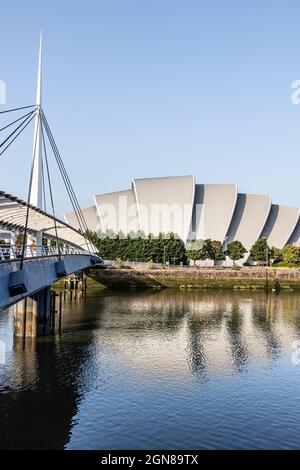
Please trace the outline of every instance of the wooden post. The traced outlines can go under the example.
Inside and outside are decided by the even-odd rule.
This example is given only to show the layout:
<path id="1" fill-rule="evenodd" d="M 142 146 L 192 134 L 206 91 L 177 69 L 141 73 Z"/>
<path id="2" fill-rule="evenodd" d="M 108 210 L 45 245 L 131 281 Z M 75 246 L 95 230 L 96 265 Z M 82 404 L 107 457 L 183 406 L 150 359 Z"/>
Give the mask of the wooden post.
<path id="1" fill-rule="evenodd" d="M 59 295 L 59 333 L 61 333 L 62 317 L 62 292 L 60 292 Z"/>

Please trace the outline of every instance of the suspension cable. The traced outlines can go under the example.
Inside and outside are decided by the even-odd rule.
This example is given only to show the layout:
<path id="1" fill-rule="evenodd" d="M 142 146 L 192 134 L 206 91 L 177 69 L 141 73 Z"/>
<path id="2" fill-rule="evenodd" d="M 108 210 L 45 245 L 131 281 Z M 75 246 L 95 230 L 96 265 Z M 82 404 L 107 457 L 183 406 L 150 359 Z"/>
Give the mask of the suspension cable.
<path id="1" fill-rule="evenodd" d="M 25 129 L 30 123 L 34 118 L 36 114 L 35 112 L 33 115 L 23 128 L 22 128 L 14 138 L 4 149 L 0 154 L 0 158 L 4 153 L 18 137 Z"/>
<path id="2" fill-rule="evenodd" d="M 86 242 L 87 250 L 91 253 L 92 246 L 89 239 L 84 235 L 88 229 L 83 215 L 77 199 L 74 190 L 72 186 L 65 168 L 55 143 L 54 138 L 52 141 L 51 136 L 47 131 L 50 130 L 45 127 L 45 129 L 55 157 L 58 166 L 65 186 L 76 217 L 79 227 L 79 229 L 85 238 Z"/>
<path id="3" fill-rule="evenodd" d="M 0 114 L 3 114 L 12 112 L 16 111 L 30 108 L 35 107 L 37 106 L 35 105 L 30 105 L 28 106 L 20 107 L 16 108 L 3 111 L 0 112 Z"/>
<path id="4" fill-rule="evenodd" d="M 14 124 L 18 122 L 22 119 L 30 115 L 34 111 L 31 111 L 26 114 L 22 116 L 16 120 L 10 123 L 4 127 L 2 128 L 0 128 L 0 132 L 6 129 Z"/>
<path id="5" fill-rule="evenodd" d="M 60 162 L 57 149 L 54 141 L 49 133 L 49 129 L 45 125 L 45 129 L 51 146 L 56 160 L 61 173 L 62 178 L 65 185 L 74 210 L 77 217 L 77 219 L 80 229 L 84 228 L 83 227 L 83 223 L 81 219 L 80 215 L 76 207 L 76 203 L 70 189 L 70 187 L 67 180 Z"/>
<path id="6" fill-rule="evenodd" d="M 78 212 L 78 216 L 80 217 L 81 221 L 82 222 L 78 221 L 81 229 L 87 229 L 87 228 L 80 206 L 76 197 L 75 193 L 60 155 L 52 133 L 50 129 L 49 125 L 43 112 L 44 122 L 45 128 L 49 139 L 54 153 L 65 184 L 68 191 L 69 196 L 71 200 L 75 212 Z"/>
<path id="7" fill-rule="evenodd" d="M 44 207 L 44 211 L 47 212 L 46 197 L 45 176 L 44 178 L 44 166 L 43 159 L 41 159 L 41 165 L 42 181 L 42 185 L 43 199 L 44 205 L 41 206 Z"/>
<path id="8" fill-rule="evenodd" d="M 47 136 L 63 180 L 65 186 L 73 208 L 78 222 L 79 228 L 86 240 L 87 248 L 90 254 L 92 246 L 90 240 L 83 234 L 89 230 L 87 225 L 80 206 L 66 169 L 60 154 L 46 117 L 42 109 L 36 105 L 31 105 L 7 110 L 0 112 L 0 114 L 4 114 L 26 109 L 33 108 L 34 109 L 0 129 L 0 132 L 12 126 L 17 123 L 21 122 L 4 141 L 0 143 L 0 149 L 5 146 L 0 153 L 0 158 L 4 153 L 20 135 L 36 116 L 38 116 L 37 128 L 36 129 L 34 145 L 34 156 L 31 167 L 30 178 L 28 189 L 27 206 L 24 236 L 20 266 L 21 270 L 24 264 L 25 250 L 26 245 L 29 220 L 30 204 L 30 199 L 32 186 L 34 166 L 36 155 L 37 136 L 39 130 L 41 130 L 49 189 L 52 209 L 54 218 L 56 240 L 58 248 L 58 256 L 61 260 L 61 253 L 58 240 L 58 234 L 53 197 L 45 138 L 43 127 L 45 129 Z M 45 209 L 46 209 L 45 184 L 43 166 L 43 160 L 42 158 L 43 184 L 43 190 Z"/>
<path id="9" fill-rule="evenodd" d="M 88 228 L 83 215 L 79 204 L 65 167 L 62 160 L 56 144 L 48 123 L 43 111 L 41 112 L 42 118 L 42 122 L 46 131 L 47 135 L 60 171 L 65 185 L 72 205 L 80 228 L 83 233 L 87 231 Z M 88 251 L 91 253 L 89 244 L 90 242 L 87 238 L 87 243 Z"/>
<path id="10" fill-rule="evenodd" d="M 43 126 L 41 126 L 42 140 L 43 144 L 44 154 L 46 166 L 46 170 L 48 181 L 49 190 L 52 209 L 53 214 L 54 218 L 54 223 L 56 240 L 58 252 L 58 257 L 60 261 L 61 259 L 61 254 L 58 236 L 57 226 L 56 219 L 54 204 L 53 197 L 51 182 L 49 169 L 47 153 L 45 140 Z"/>
<path id="11" fill-rule="evenodd" d="M 1 141 L 0 148 L 8 142 L 11 138 L 23 125 L 23 124 L 27 122 L 32 115 L 36 113 L 36 110 L 34 110 L 25 118 L 19 126 L 15 129 L 14 130 L 2 143 Z"/>
<path id="12" fill-rule="evenodd" d="M 30 179 L 28 189 L 27 204 L 26 217 L 25 224 L 24 237 L 22 247 L 22 249 L 20 267 L 19 269 L 22 270 L 24 262 L 25 251 L 25 247 L 27 242 L 27 236 L 29 217 L 30 203 L 30 199 L 32 184 L 34 168 L 35 161 L 36 157 L 36 153 L 37 137 L 39 129 L 39 125 L 41 125 L 40 112 L 39 110 L 38 112 L 38 120 L 36 128 L 36 131 L 34 139 L 34 156 L 32 162 L 30 175 Z"/>

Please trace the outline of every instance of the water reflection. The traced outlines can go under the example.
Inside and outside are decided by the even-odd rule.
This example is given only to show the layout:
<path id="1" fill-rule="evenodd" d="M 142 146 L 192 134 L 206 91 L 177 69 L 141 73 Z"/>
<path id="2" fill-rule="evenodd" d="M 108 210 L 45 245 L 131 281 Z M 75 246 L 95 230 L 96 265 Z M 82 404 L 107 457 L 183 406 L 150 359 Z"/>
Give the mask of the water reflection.
<path id="1" fill-rule="evenodd" d="M 245 320 L 243 316 L 240 311 L 239 304 L 235 302 L 232 306 L 231 312 L 226 322 L 226 328 L 228 333 L 228 337 L 231 350 L 233 366 L 237 371 L 242 371 L 248 365 L 250 358 L 250 354 L 248 350 L 247 345 L 245 334 Z"/>
<path id="2" fill-rule="evenodd" d="M 278 297 L 274 296 L 272 298 L 268 297 L 265 304 L 263 304 L 256 302 L 254 303 L 252 313 L 252 319 L 254 328 L 259 332 L 264 340 L 265 344 L 266 352 L 271 362 L 275 361 L 280 356 L 281 346 L 280 336 L 277 328 L 276 321 L 274 321 L 274 317 L 278 310 Z"/>
<path id="3" fill-rule="evenodd" d="M 290 361 L 291 342 L 300 336 L 300 296 L 294 293 L 266 296 L 262 293 L 236 292 L 187 292 L 166 290 L 161 292 L 116 293 L 92 291 L 86 299 L 66 301 L 63 311 L 62 335 L 23 342 L 12 340 L 12 313 L 7 311 L 0 315 L 0 339 L 5 339 L 8 346 L 7 363 L 0 368 L 0 448 L 173 448 L 227 448 L 294 447 L 298 444 L 296 436 L 300 428 L 299 412 L 295 405 L 300 386 L 299 371 Z M 261 435 L 258 427 L 262 420 L 267 420 L 271 430 L 261 429 Z M 247 434 L 241 432 L 241 422 L 247 423 Z M 268 399 L 270 393 L 278 399 L 272 401 Z M 283 425 L 285 430 L 284 437 L 281 431 Z"/>

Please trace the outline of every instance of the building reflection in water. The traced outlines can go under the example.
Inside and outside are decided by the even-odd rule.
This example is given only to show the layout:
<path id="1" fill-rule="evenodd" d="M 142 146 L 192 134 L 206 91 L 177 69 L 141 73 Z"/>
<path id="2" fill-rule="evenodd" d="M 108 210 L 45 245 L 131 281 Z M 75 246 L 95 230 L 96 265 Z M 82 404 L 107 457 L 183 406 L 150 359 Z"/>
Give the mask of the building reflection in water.
<path id="1" fill-rule="evenodd" d="M 291 292 L 267 296 L 263 293 L 237 292 L 165 291 L 156 292 L 113 293 L 106 290 L 81 300 L 65 301 L 63 312 L 63 334 L 24 343 L 15 340 L 9 351 L 7 364 L 0 369 L 0 448 L 64 448 L 70 440 L 73 428 L 78 422 L 78 411 L 82 400 L 95 388 L 99 394 L 110 388 L 113 394 L 112 374 L 125 374 L 127 370 L 133 371 L 137 380 L 153 384 L 157 376 L 171 387 L 181 381 L 194 381 L 206 383 L 216 376 L 225 376 L 250 372 L 254 368 L 274 366 L 279 358 L 290 351 L 291 341 L 299 336 L 300 328 L 299 310 L 300 296 Z M 0 315 L 0 335 L 12 336 L 11 312 Z"/>

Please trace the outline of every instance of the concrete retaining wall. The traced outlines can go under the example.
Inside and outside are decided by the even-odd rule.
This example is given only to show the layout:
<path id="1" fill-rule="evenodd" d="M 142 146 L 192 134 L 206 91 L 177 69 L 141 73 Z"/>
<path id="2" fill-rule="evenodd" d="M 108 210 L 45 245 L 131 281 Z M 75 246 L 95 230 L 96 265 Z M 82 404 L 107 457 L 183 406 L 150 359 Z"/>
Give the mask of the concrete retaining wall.
<path id="1" fill-rule="evenodd" d="M 137 287 L 222 287 L 245 287 L 264 286 L 266 282 L 266 274 L 271 287 L 275 280 L 278 280 L 282 286 L 293 286 L 300 289 L 300 270 L 294 269 L 275 269 L 271 268 L 266 272 L 266 268 L 244 268 L 239 270 L 227 269 L 219 269 L 169 268 L 164 269 L 121 269 L 89 270 L 88 275 L 99 282 L 110 287 L 118 287 L 122 286 Z"/>

